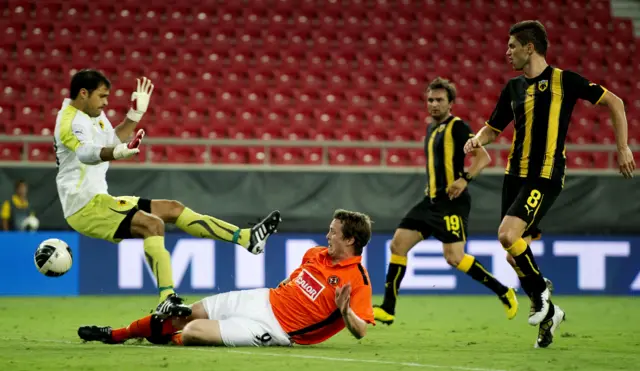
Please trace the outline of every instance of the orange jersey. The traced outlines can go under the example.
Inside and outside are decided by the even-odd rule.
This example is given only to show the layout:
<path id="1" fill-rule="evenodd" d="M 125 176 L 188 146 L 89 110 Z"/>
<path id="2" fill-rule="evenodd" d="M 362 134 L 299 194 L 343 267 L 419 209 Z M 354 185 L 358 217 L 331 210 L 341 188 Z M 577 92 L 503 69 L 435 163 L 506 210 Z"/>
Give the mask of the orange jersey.
<path id="1" fill-rule="evenodd" d="M 289 277 L 290 281 L 286 284 L 270 290 L 270 302 L 275 316 L 282 328 L 296 344 L 316 344 L 326 340 L 342 330 L 345 326 L 342 316 L 335 302 L 335 289 L 347 283 L 351 283 L 352 290 L 350 300 L 350 306 L 357 316 L 368 323 L 375 325 L 372 307 L 372 291 L 368 274 L 366 270 L 362 265 L 360 256 L 350 258 L 334 265 L 326 247 L 317 247 L 307 250 L 301 264 Z"/>

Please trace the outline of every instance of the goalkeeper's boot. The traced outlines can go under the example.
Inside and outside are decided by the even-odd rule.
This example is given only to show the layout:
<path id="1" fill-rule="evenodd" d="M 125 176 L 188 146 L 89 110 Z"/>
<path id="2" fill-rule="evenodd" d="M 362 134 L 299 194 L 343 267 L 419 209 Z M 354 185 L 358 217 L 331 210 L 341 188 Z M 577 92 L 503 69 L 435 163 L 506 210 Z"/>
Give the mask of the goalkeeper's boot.
<path id="1" fill-rule="evenodd" d="M 509 320 L 513 319 L 516 316 L 518 308 L 518 303 L 515 291 L 513 288 L 509 288 L 506 294 L 499 296 L 499 298 L 503 305 L 505 309 L 507 316 Z"/>
<path id="2" fill-rule="evenodd" d="M 374 318 L 375 320 L 383 323 L 387 325 L 391 325 L 394 321 L 395 319 L 395 315 L 388 312 L 386 310 L 379 306 L 375 305 L 373 308 Z"/>
<path id="3" fill-rule="evenodd" d="M 282 220 L 279 210 L 276 210 L 272 212 L 265 218 L 251 228 L 249 246 L 247 247 L 248 251 L 256 255 L 261 254 L 264 250 L 268 237 L 277 232 L 277 228 Z"/>
<path id="4" fill-rule="evenodd" d="M 163 301 L 157 306 L 154 313 L 160 318 L 175 317 L 187 317 L 192 314 L 192 310 L 190 306 L 184 304 L 183 299 L 179 297 L 175 294 L 171 294 Z"/>
<path id="5" fill-rule="evenodd" d="M 533 326 L 538 325 L 542 322 L 547 315 L 549 311 L 550 305 L 550 294 L 549 289 L 545 287 L 544 291 L 540 293 L 534 293 L 530 295 L 531 305 L 528 323 Z"/>
<path id="6" fill-rule="evenodd" d="M 78 335 L 82 340 L 87 341 L 99 341 L 106 344 L 119 344 L 112 340 L 112 327 L 86 326 L 82 326 L 77 331 Z"/>
<path id="7" fill-rule="evenodd" d="M 540 323 L 539 329 L 538 336 L 534 345 L 535 348 L 545 348 L 549 346 L 553 341 L 553 337 L 556 330 L 561 323 L 565 320 L 566 316 L 564 311 L 558 306 L 554 304 L 554 314 L 548 319 Z"/>

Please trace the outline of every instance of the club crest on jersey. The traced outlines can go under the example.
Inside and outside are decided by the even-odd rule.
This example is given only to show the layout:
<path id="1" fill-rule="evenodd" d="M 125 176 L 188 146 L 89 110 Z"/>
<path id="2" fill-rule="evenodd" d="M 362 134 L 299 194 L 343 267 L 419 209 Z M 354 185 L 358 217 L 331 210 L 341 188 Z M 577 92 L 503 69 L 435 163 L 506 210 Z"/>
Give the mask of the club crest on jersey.
<path id="1" fill-rule="evenodd" d="M 548 80 L 542 80 L 538 82 L 538 87 L 539 91 L 543 92 L 547 89 L 548 85 Z"/>
<path id="2" fill-rule="evenodd" d="M 333 286 L 337 286 L 340 280 L 338 276 L 333 275 L 329 277 L 327 283 Z"/>
<path id="3" fill-rule="evenodd" d="M 305 269 L 303 269 L 294 281 L 297 286 L 301 289 L 303 293 L 313 301 L 315 301 L 319 297 L 321 292 L 324 290 L 325 286 Z"/>
<path id="4" fill-rule="evenodd" d="M 101 129 L 104 130 L 104 124 L 102 120 L 100 120 L 99 123 L 98 123 Z"/>

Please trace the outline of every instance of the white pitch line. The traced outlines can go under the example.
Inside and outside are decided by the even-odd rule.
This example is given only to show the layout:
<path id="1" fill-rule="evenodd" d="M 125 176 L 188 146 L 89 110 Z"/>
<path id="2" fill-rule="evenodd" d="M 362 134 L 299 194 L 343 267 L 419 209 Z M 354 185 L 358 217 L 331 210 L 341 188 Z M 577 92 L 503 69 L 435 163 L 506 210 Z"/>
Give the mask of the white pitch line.
<path id="1" fill-rule="evenodd" d="M 440 369 L 466 371 L 508 371 L 497 369 L 481 368 L 458 366 L 450 366 L 408 362 L 401 362 L 380 360 L 345 358 L 298 354 L 273 353 L 244 351 L 220 348 L 216 348 L 215 352 L 219 352 L 223 350 L 228 353 L 257 356 L 273 357 L 292 358 L 308 359 L 326 361 L 365 363 L 387 365 L 416 367 L 421 368 Z M 4 338 L 0 338 L 1 341 L 48 343 L 74 345 L 79 346 L 84 344 L 79 342 L 45 339 Z M 192 347 L 176 347 L 170 348 L 190 351 L 209 352 L 214 351 L 210 348 Z M 158 346 L 150 345 L 140 345 L 128 344 L 119 346 L 152 349 L 158 349 Z M 110 345 L 113 347 L 119 345 Z"/>

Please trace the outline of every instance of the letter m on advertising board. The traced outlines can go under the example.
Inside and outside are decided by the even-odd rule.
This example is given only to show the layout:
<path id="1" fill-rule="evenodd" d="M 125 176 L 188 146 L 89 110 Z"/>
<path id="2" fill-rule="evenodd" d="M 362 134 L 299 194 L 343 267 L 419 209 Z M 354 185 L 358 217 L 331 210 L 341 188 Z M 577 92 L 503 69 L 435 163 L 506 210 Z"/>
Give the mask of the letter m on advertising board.
<path id="1" fill-rule="evenodd" d="M 190 280 L 192 289 L 213 289 L 215 285 L 214 278 L 215 256 L 214 252 L 215 244 L 213 240 L 191 239 L 179 239 L 171 252 L 174 286 L 179 289 L 185 275 L 190 266 Z M 118 288 L 123 289 L 142 289 L 144 285 L 144 271 L 150 277 L 153 283 L 157 285 L 155 278 L 145 259 L 143 241 L 138 239 L 120 241 L 118 248 Z"/>

